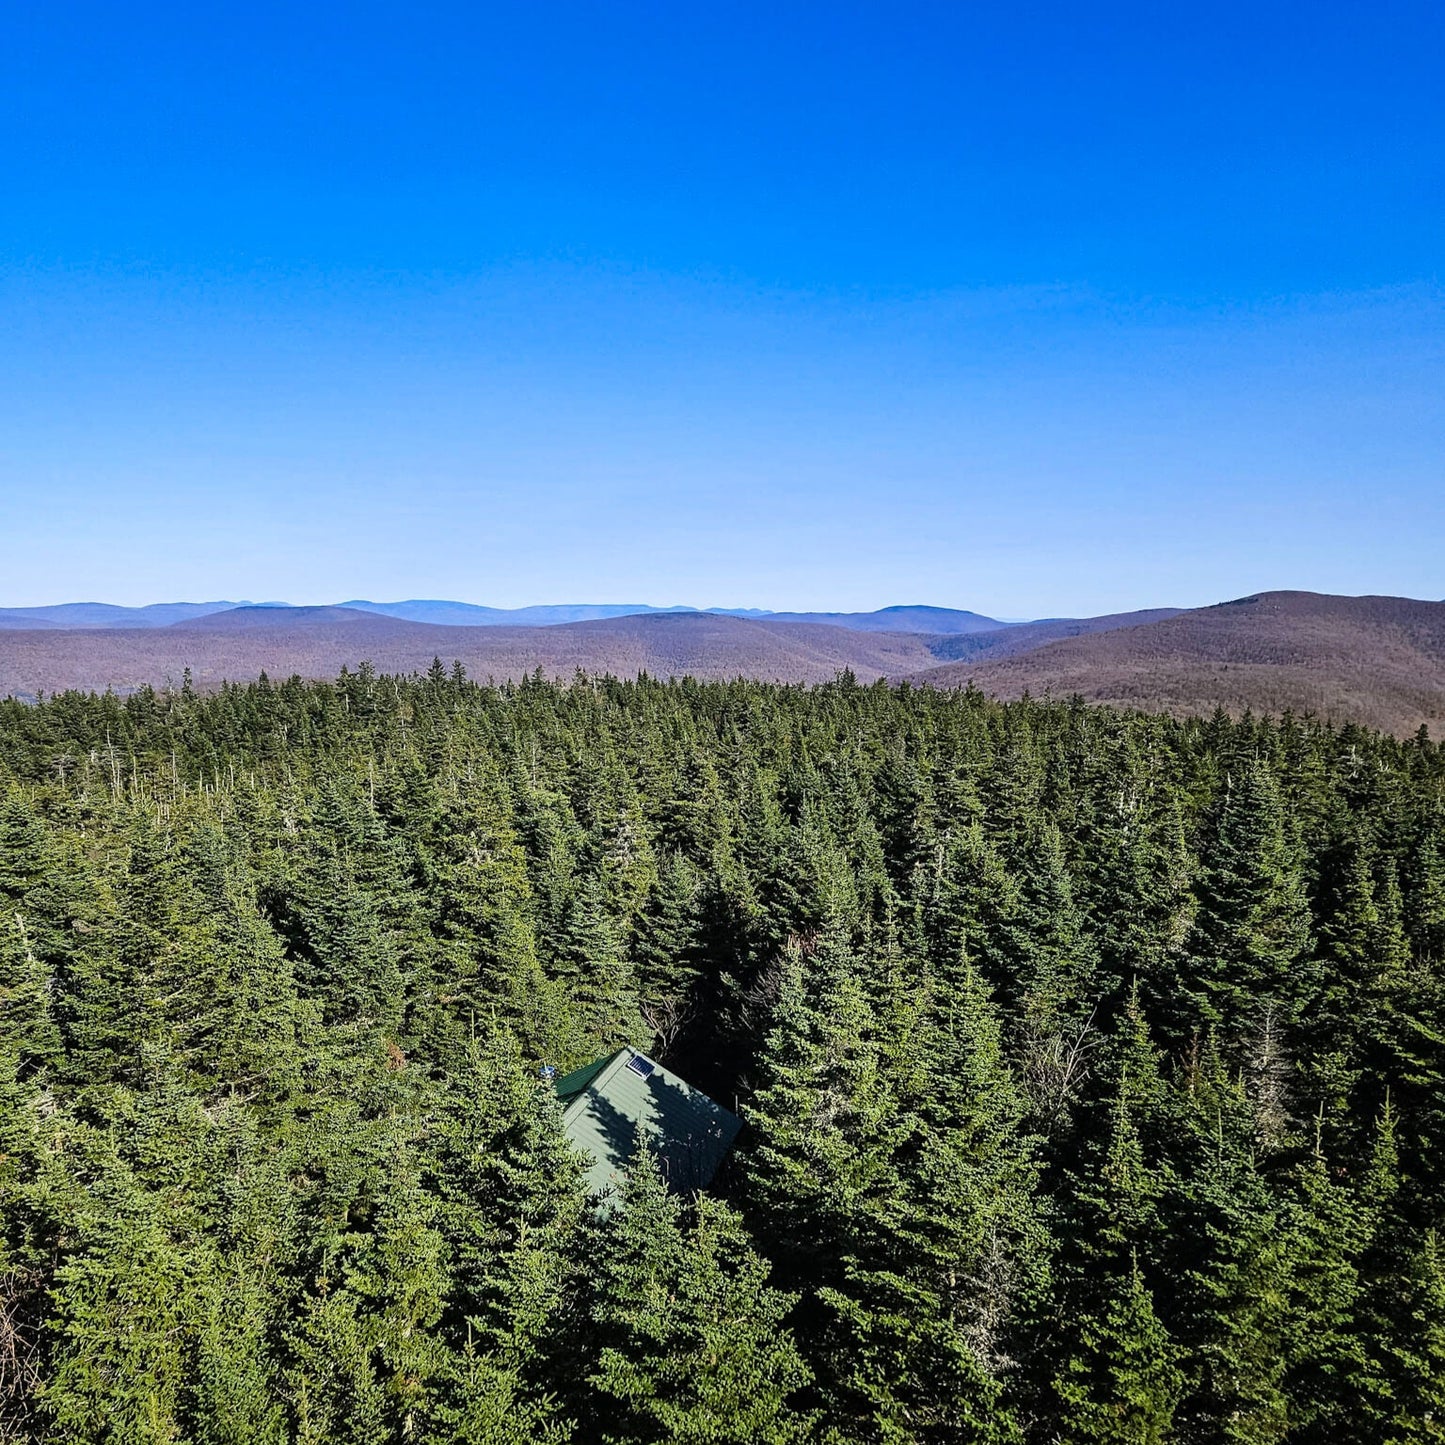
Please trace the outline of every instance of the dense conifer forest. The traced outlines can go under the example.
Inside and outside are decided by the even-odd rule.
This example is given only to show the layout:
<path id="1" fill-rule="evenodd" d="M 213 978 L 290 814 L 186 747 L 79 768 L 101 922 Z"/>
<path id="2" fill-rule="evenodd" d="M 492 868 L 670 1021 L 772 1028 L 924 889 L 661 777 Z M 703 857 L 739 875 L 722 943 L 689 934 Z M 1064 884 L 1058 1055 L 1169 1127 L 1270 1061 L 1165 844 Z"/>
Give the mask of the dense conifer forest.
<path id="1" fill-rule="evenodd" d="M 335 680 L 0 704 L 0 1440 L 215 1445 L 614 1442 L 990 1442 L 1423 1442 L 1445 1440 L 1445 758 L 1437 744 L 1294 720 L 1174 719 L 839 681 L 815 687 L 594 679 L 481 687 L 438 663 L 424 678 L 348 673 Z M 541 1066 L 577 1066 L 630 1041 L 744 1116 L 738 1148 L 706 1196 L 673 1196 L 642 1154 L 614 1211 L 592 1208 Z"/>

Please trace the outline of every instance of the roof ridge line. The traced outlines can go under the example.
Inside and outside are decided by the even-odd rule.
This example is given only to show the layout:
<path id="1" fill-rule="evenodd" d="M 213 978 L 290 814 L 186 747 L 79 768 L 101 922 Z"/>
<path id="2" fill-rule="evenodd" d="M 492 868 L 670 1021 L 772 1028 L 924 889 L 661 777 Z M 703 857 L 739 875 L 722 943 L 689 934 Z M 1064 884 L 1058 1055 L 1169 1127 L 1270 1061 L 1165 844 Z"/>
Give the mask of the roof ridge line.
<path id="1" fill-rule="evenodd" d="M 619 1066 L 624 1055 L 630 1053 L 630 1046 L 624 1045 L 617 1049 L 595 1076 L 569 1101 L 563 1111 L 563 1119 L 564 1125 L 577 1108 L 585 1102 L 591 1093 L 612 1076 Z"/>

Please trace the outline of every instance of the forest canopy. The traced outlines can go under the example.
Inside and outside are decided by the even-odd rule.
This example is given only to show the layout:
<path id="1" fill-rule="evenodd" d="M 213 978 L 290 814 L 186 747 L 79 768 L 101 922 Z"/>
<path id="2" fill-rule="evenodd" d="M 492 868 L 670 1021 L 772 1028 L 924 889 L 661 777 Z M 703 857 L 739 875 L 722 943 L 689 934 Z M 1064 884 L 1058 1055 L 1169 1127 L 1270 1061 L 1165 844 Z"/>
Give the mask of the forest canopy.
<path id="1" fill-rule="evenodd" d="M 1445 758 L 1438 744 L 1297 719 L 1166 718 L 839 680 L 815 687 L 594 678 L 484 686 L 439 663 L 421 678 L 346 671 L 337 679 L 0 703 L 0 1440 L 89 1442 L 620 1442 L 1008 1442 L 1425 1442 L 1445 1437 Z M 737 1149 L 707 1194 L 672 1194 L 646 1152 L 634 1159 L 617 1209 L 595 1209 L 547 1078 L 630 1043 L 743 1116 Z"/>

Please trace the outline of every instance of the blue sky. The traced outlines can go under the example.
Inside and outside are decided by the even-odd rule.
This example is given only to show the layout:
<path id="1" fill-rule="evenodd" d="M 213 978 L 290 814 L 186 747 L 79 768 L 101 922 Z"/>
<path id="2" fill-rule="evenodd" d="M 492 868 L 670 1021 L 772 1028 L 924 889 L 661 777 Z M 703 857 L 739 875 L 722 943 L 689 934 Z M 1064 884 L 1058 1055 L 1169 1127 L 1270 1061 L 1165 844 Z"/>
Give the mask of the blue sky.
<path id="1" fill-rule="evenodd" d="M 0 36 L 0 604 L 250 596 L 307 601 L 435 595 L 503 605 L 570 600 L 844 608 L 927 601 L 1017 617 L 1203 603 L 1269 586 L 1445 597 L 1445 11 L 1438 4 L 1276 5 L 382 5 L 118 6 L 12 3 Z"/>

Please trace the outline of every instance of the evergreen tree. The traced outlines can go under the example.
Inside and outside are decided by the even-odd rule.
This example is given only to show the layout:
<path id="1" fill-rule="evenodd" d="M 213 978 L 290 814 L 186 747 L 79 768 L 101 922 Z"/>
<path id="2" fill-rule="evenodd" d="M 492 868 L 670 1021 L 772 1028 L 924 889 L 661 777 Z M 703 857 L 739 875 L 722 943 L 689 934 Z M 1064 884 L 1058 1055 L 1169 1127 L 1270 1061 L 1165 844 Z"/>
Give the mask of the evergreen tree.
<path id="1" fill-rule="evenodd" d="M 1110 1445 L 1162 1445 L 1173 1438 L 1172 1422 L 1184 1382 L 1179 1365 L 1179 1352 L 1158 1320 L 1151 1295 L 1136 1263 L 1116 1282 L 1098 1313 L 1084 1316 L 1077 1331 L 1077 1346 L 1055 1383 L 1060 1403 L 1059 1431 L 1069 1440 L 1106 1442 Z"/>
<path id="2" fill-rule="evenodd" d="M 579 1307 L 580 1235 L 584 1220 L 585 1198 L 582 1162 L 562 1135 L 559 1103 L 546 1081 L 526 1073 L 515 1040 L 502 1031 L 471 1049 L 446 1106 L 444 1130 L 434 1146 L 439 1230 L 450 1260 L 450 1287 L 440 1327 L 455 1354 L 475 1353 L 488 1360 L 489 1379 L 520 1409 L 530 1400 L 535 1405 L 568 1375 L 567 1328 Z"/>
<path id="3" fill-rule="evenodd" d="M 1286 1212 L 1264 1172 L 1256 1102 L 1250 1098 L 1242 1078 L 1228 1073 L 1215 1050 L 1207 1048 L 1180 1079 L 1186 1142 L 1181 1149 L 1180 1186 L 1169 1199 L 1169 1251 L 1180 1277 L 1171 1315 L 1188 1355 L 1188 1389 L 1177 1419 L 1181 1435 L 1257 1445 L 1285 1439 L 1291 1421 L 1285 1381 L 1291 1323 L 1289 1294 L 1292 1254 L 1285 1226 Z"/>
<path id="4" fill-rule="evenodd" d="M 840 924 L 833 924 L 811 958 L 794 948 L 787 961 L 764 1063 L 766 1074 L 747 1115 L 754 1134 L 747 1162 L 747 1196 L 751 1214 L 786 1285 L 806 1279 L 832 1281 L 850 1241 L 857 1213 L 896 1184 L 890 1163 L 895 1141 L 907 1133 L 886 1078 L 870 1003 L 856 975 L 860 964 Z"/>
<path id="5" fill-rule="evenodd" d="M 1445 848 L 1441 844 L 1439 831 L 1433 828 L 1422 836 L 1413 853 L 1409 864 L 1407 920 L 1409 935 L 1416 958 L 1428 967 L 1438 970 L 1445 966 Z"/>
<path id="6" fill-rule="evenodd" d="M 183 1394 L 190 1376 L 199 1305 L 194 1265 L 158 1215 L 155 1205 L 129 1181 L 123 1168 L 112 1163 L 93 1189 L 93 1215 L 78 1221 L 83 1237 L 67 1262 L 56 1271 L 52 1323 L 54 1339 L 50 1376 L 40 1391 L 41 1406 L 56 1437 L 81 1445 L 156 1445 L 181 1438 Z"/>
<path id="7" fill-rule="evenodd" d="M 644 1150 L 628 1170 L 619 1205 L 600 1233 L 591 1317 L 598 1351 L 593 1383 L 601 1438 L 610 1445 L 779 1445 L 808 1438 L 809 1417 L 788 1407 L 791 1396 L 809 1376 L 783 1323 L 792 1299 L 767 1285 L 768 1268 L 751 1248 L 737 1216 L 720 1203 L 700 1199 L 690 1228 L 678 1199 L 668 1194 L 654 1160 Z"/>
<path id="8" fill-rule="evenodd" d="M 1303 1005 L 1297 967 L 1308 945 L 1309 916 L 1278 790 L 1269 768 L 1255 759 L 1244 764 L 1215 805 L 1204 850 L 1205 866 L 1200 886 L 1200 906 L 1190 944 L 1196 980 L 1190 991 L 1201 1022 L 1231 1038 L 1272 1003 L 1290 1020 L 1297 1016 Z"/>
<path id="9" fill-rule="evenodd" d="M 23 917 L 18 913 L 7 919 L 0 917 L 0 1044 L 13 1051 L 19 1069 L 28 1073 L 56 1064 L 62 1056 L 62 1041 L 53 1017 L 50 1001 L 52 982 L 48 972 L 35 956 Z"/>
<path id="10" fill-rule="evenodd" d="M 905 1072 L 896 1085 L 896 1105 L 911 1134 L 897 1139 L 889 1173 L 891 1188 L 863 1200 L 850 1232 L 841 1278 L 820 1295 L 834 1313 L 828 1375 L 838 1412 L 868 1438 L 926 1441 L 1004 1441 L 1018 1438 L 1018 1419 L 1003 1406 L 1026 1321 L 1039 1304 L 1046 1271 L 1046 1239 L 1033 1202 L 1039 1174 L 1030 1139 L 1020 1136 L 1025 1106 L 1003 1063 L 999 1025 L 979 979 L 968 973 L 960 989 L 925 984 L 925 1007 L 910 1012 L 894 1059 Z"/>
<path id="11" fill-rule="evenodd" d="M 1400 1290 L 1393 1302 L 1396 1329 L 1392 1332 L 1391 1356 L 1386 1365 L 1392 1415 L 1379 1437 L 1393 1445 L 1407 1445 L 1440 1440 L 1445 1413 L 1445 1257 L 1437 1233 L 1429 1231 L 1411 1253 L 1404 1274 L 1396 1280 Z"/>
<path id="12" fill-rule="evenodd" d="M 1163 1203 L 1172 1183 L 1171 1172 L 1157 1156 L 1164 1099 L 1156 1055 L 1135 994 L 1111 1043 L 1105 1072 L 1112 1090 L 1097 1108 L 1097 1136 L 1086 1145 L 1067 1251 L 1062 1264 L 1061 1328 L 1069 1344 L 1053 1383 L 1063 1428 L 1076 1440 L 1167 1441 L 1184 1384 L 1180 1350 L 1159 1318 L 1154 1294 L 1141 1267 L 1141 1252 L 1153 1267 L 1163 1254 Z"/>

